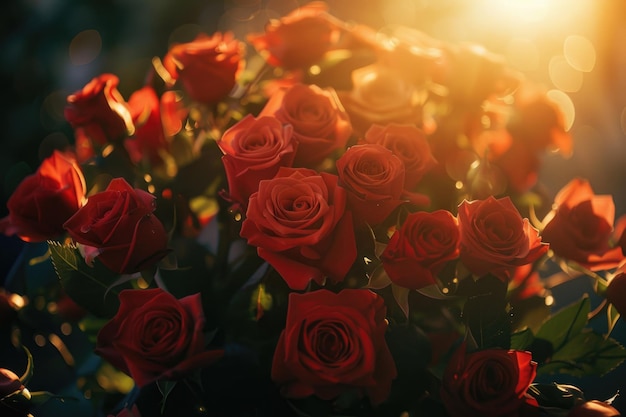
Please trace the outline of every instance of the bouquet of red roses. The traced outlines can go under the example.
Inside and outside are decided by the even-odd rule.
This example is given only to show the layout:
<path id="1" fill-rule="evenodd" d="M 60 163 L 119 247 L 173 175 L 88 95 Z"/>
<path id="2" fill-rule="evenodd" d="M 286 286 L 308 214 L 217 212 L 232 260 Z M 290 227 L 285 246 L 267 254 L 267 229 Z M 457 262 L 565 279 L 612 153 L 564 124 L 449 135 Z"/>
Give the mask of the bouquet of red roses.
<path id="1" fill-rule="evenodd" d="M 8 202 L 9 216 L 0 221 L 0 231 L 26 242 L 1 295 L 3 345 L 26 365 L 0 368 L 0 408 L 19 417 L 54 401 L 71 411 L 72 393 L 27 389 L 41 349 L 51 346 L 72 369 L 73 390 L 100 415 L 137 416 L 186 415 L 417 416 L 615 416 L 611 395 L 593 401 L 573 384 L 553 382 L 561 375 L 604 375 L 626 359 L 626 349 L 609 336 L 626 307 L 625 218 L 616 219 L 612 196 L 595 194 L 588 181 L 575 177 L 551 199 L 537 185 L 541 154 L 549 150 L 572 153 L 572 142 L 561 109 L 540 89 L 492 54 L 475 46 L 450 44 L 403 27 L 387 34 L 334 17 L 323 2 L 312 2 L 268 23 L 264 31 L 239 40 L 231 33 L 200 34 L 188 42 L 171 46 L 163 57 L 154 57 L 146 83 L 126 98 L 118 91 L 118 76 L 104 73 L 67 98 L 65 117 L 75 133 L 75 143 L 49 153 L 38 169 L 18 183 Z M 593 294 L 579 293 L 574 302 L 553 312 L 553 289 L 583 276 Z M 604 333 L 591 325 L 606 316 Z"/>

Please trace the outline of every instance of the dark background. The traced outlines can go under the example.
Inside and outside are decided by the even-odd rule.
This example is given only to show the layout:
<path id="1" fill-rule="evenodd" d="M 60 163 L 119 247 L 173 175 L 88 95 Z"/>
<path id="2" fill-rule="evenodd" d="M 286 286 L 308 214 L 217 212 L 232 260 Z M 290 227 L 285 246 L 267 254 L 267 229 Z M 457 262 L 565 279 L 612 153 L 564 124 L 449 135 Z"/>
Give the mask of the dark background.
<path id="1" fill-rule="evenodd" d="M 266 19 L 284 14 L 299 4 L 294 0 L 201 0 L 90 0 L 11 0 L 4 3 L 0 15 L 0 177 L 2 181 L 0 192 L 0 217 L 6 215 L 6 201 L 14 185 L 14 178 L 27 170 L 34 171 L 40 163 L 39 149 L 49 143 L 71 139 L 72 132 L 63 117 L 63 105 L 67 95 L 81 88 L 93 77 L 104 72 L 112 72 L 120 77 L 120 90 L 125 98 L 142 85 L 153 56 L 163 56 L 171 42 L 189 40 L 198 32 L 233 29 L 236 35 L 251 30 L 261 30 Z M 551 1 L 552 7 L 539 22 L 535 17 L 541 9 L 521 8 L 505 14 L 494 6 L 496 1 L 430 0 L 329 0 L 330 11 L 340 18 L 383 28 L 396 23 L 406 24 L 437 38 L 455 42 L 476 42 L 499 54 L 505 54 L 512 38 L 522 37 L 531 41 L 537 50 L 537 65 L 524 72 L 530 78 L 553 89 L 548 68 L 550 59 L 562 53 L 564 39 L 571 34 L 583 35 L 595 45 L 596 59 L 593 71 L 584 73 L 580 89 L 568 93 L 576 109 L 576 117 L 571 130 L 574 140 L 574 154 L 568 159 L 555 155 L 546 155 L 541 176 L 548 192 L 553 195 L 575 175 L 589 179 L 596 193 L 611 193 L 614 197 L 618 216 L 626 213 L 626 2 L 609 0 Z M 604 378 L 592 378 L 574 382 L 583 386 L 590 398 L 605 399 L 626 388 L 626 373 L 622 367 Z M 13 261 L 15 242 L 4 238 L 0 242 L 1 272 Z M 557 308 L 567 303 L 571 288 L 564 286 L 557 295 Z M 613 336 L 625 343 L 626 331 L 622 322 Z M 82 31 L 84 44 L 71 43 Z M 618 399 L 616 405 L 625 410 L 626 399 Z M 99 40 L 101 44 L 100 52 L 94 55 Z"/>

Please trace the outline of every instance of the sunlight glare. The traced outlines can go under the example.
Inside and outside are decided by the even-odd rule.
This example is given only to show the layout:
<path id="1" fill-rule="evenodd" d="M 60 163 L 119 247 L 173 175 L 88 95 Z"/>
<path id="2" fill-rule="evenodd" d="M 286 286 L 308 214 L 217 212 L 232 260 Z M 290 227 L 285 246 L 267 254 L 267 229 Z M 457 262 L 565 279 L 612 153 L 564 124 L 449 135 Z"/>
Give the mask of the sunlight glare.
<path id="1" fill-rule="evenodd" d="M 543 20 L 553 6 L 552 2 L 545 0 L 489 0 L 485 2 L 488 7 L 489 13 L 492 18 L 511 20 L 522 20 L 528 22 L 535 22 Z"/>
<path id="2" fill-rule="evenodd" d="M 508 44 L 506 50 L 506 57 L 513 67 L 521 71 L 533 71 L 538 69 L 539 65 L 539 50 L 533 41 L 525 38 L 512 38 Z"/>
<path id="3" fill-rule="evenodd" d="M 579 71 L 586 72 L 592 71 L 595 65 L 596 59 L 596 52 L 593 44 L 588 38 L 578 35 L 570 35 L 565 39 L 563 47 L 564 56 L 568 63 L 574 68 Z"/>
<path id="4" fill-rule="evenodd" d="M 558 55 L 552 57 L 549 62 L 549 73 L 552 83 L 558 88 L 567 92 L 576 92 L 580 90 L 583 80 L 583 73 L 572 67 L 568 62 L 564 56 Z"/>
<path id="5" fill-rule="evenodd" d="M 566 132 L 570 129 L 574 121 L 575 117 L 575 107 L 571 98 L 564 92 L 560 90 L 553 89 L 547 92 L 548 98 L 557 104 L 561 109 L 563 113 L 564 117 L 564 125 Z"/>

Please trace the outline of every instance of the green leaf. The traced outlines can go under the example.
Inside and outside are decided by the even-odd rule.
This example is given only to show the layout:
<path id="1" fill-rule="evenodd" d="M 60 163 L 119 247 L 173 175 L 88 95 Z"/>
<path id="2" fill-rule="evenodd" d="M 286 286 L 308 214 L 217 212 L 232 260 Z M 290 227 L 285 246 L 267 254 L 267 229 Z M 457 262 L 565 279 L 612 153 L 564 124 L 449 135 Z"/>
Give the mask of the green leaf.
<path id="1" fill-rule="evenodd" d="M 620 314 L 613 304 L 609 304 L 607 308 L 607 323 L 608 325 L 607 336 L 611 334 L 612 331 L 616 325 L 621 315 Z"/>
<path id="2" fill-rule="evenodd" d="M 466 289 L 468 297 L 463 307 L 462 315 L 468 331 L 476 343 L 476 347 L 483 349 L 497 347 L 503 349 L 509 349 L 511 340 L 511 324 L 510 315 L 507 311 L 506 304 L 506 298 L 507 284 L 495 276 L 488 274 L 475 281 L 470 281 Z"/>
<path id="3" fill-rule="evenodd" d="M 571 339 L 580 333 L 587 323 L 590 309 L 590 303 L 589 299 L 585 294 L 582 299 L 575 303 L 560 310 L 546 321 L 542 325 L 538 330 L 535 337 L 549 341 L 552 345 L 555 352 Z"/>
<path id="4" fill-rule="evenodd" d="M 401 309 L 405 317 L 408 317 L 409 313 L 409 296 L 410 290 L 399 286 L 392 283 L 391 287 L 393 296 L 396 302 Z"/>
<path id="5" fill-rule="evenodd" d="M 161 411 L 162 415 L 165 409 L 166 402 L 169 395 L 177 384 L 177 381 L 168 381 L 160 380 L 156 382 L 157 386 L 163 397 L 162 402 Z"/>
<path id="6" fill-rule="evenodd" d="M 79 402 L 78 398 L 74 397 L 60 396 L 47 391 L 36 391 L 34 392 L 30 392 L 31 397 L 29 402 L 33 405 L 37 406 L 43 404 L 52 399 L 58 400 L 62 402 L 72 401 L 73 402 Z"/>
<path id="7" fill-rule="evenodd" d="M 523 330 L 512 334 L 511 337 L 511 344 L 510 348 L 516 350 L 528 350 L 532 343 L 535 338 L 531 329 L 527 328 Z"/>
<path id="8" fill-rule="evenodd" d="M 550 361 L 544 365 L 540 365 L 538 369 L 538 374 L 566 373 L 574 376 L 581 377 L 589 375 L 603 375 L 614 369 L 626 359 L 626 349 L 616 341 L 610 338 L 606 338 L 599 334 L 591 331 L 586 331 L 580 333 L 567 341 L 552 357 Z"/>
<path id="9" fill-rule="evenodd" d="M 125 282 L 121 285 L 114 285 L 120 276 L 101 264 L 95 258 L 93 266 L 87 265 L 76 247 L 72 245 L 63 245 L 57 242 L 48 241 L 51 254 L 52 262 L 62 285 L 68 295 L 79 305 L 97 317 L 110 318 L 114 316 L 119 307 L 119 292 L 124 288 L 132 288 L 129 282 Z"/>

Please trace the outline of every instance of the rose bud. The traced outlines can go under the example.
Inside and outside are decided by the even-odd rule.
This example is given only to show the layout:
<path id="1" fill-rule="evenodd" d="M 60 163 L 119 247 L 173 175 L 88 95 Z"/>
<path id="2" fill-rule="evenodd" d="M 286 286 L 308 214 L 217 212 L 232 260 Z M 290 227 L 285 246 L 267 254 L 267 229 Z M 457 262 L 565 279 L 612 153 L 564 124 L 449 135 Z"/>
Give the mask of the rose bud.
<path id="1" fill-rule="evenodd" d="M 164 58 L 164 65 L 170 74 L 172 78 L 179 81 L 189 96 L 194 100 L 203 103 L 210 104 L 215 103 L 227 96 L 235 85 L 238 77 L 243 68 L 243 59 L 244 47 L 242 43 L 235 39 L 232 33 L 223 33 L 217 32 L 211 36 L 201 33 L 191 42 L 174 45 Z"/>
<path id="2" fill-rule="evenodd" d="M 267 25 L 263 34 L 251 34 L 247 40 L 259 51 L 266 54 L 268 63 L 274 66 L 280 66 L 288 70 L 306 67 L 313 64 L 321 59 L 327 51 L 329 51 L 337 40 L 339 34 L 338 29 L 331 20 L 327 12 L 328 7 L 324 2 L 315 1 L 296 9 L 287 15 L 279 19 L 270 21 Z"/>
<path id="3" fill-rule="evenodd" d="M 610 405 L 608 403 L 596 400 L 592 400 L 583 403 L 573 408 L 566 417 L 617 417 L 621 416 L 620 412 L 616 409 Z"/>
<path id="4" fill-rule="evenodd" d="M 584 267 L 593 271 L 617 267 L 624 257 L 621 248 L 612 246 L 615 207 L 612 195 L 596 195 L 592 189 L 588 181 L 577 178 L 571 181 L 558 192 L 554 200 L 554 208 L 543 220 L 545 226 L 541 234 L 544 241 L 549 243 L 552 251 L 558 256 L 575 262 Z"/>
<path id="5" fill-rule="evenodd" d="M 128 105 L 118 90 L 119 78 L 112 74 L 103 74 L 94 78 L 80 90 L 68 96 L 64 115 L 75 131 L 79 161 L 83 161 L 92 156 L 93 148 L 104 145 L 108 142 L 121 140 L 134 133 L 134 126 Z"/>
<path id="6" fill-rule="evenodd" d="M 85 180 L 81 170 L 73 156 L 56 150 L 53 154 L 42 162 L 37 172 L 27 177 L 20 183 L 7 202 L 10 215 L 0 221 L 0 232 L 7 234 L 17 234 L 22 240 L 38 242 L 56 238 L 64 233 L 63 223 L 67 220 L 83 205 L 86 191 Z"/>
<path id="7" fill-rule="evenodd" d="M 616 275 L 609 283 L 605 295 L 607 300 L 616 308 L 618 312 L 622 315 L 626 313 L 626 272 L 621 272 Z"/>

